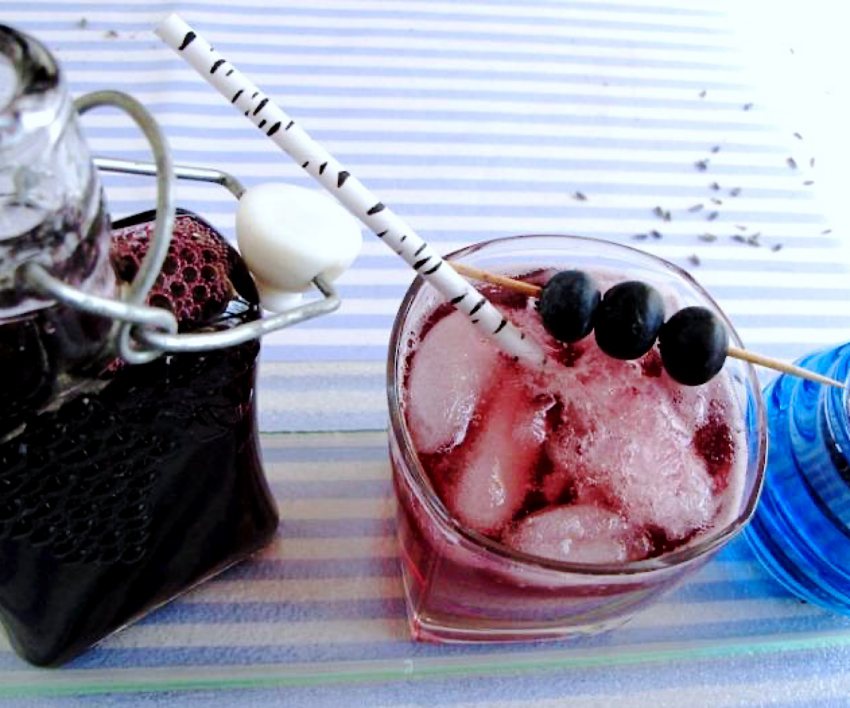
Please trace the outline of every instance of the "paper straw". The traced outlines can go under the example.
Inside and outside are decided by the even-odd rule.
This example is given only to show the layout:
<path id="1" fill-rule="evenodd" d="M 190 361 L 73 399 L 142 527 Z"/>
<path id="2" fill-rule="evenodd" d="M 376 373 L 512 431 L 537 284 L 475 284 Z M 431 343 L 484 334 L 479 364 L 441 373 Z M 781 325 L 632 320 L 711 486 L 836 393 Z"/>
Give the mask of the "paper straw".
<path id="1" fill-rule="evenodd" d="M 251 82 L 202 38 L 178 14 L 171 14 L 157 25 L 155 33 L 297 163 L 413 268 L 420 275 L 457 308 L 470 317 L 472 323 L 488 336 L 493 337 L 507 354 L 535 364 L 542 364 L 545 359 L 542 350 L 522 333 L 454 269 L 408 225 L 381 201 Z"/>

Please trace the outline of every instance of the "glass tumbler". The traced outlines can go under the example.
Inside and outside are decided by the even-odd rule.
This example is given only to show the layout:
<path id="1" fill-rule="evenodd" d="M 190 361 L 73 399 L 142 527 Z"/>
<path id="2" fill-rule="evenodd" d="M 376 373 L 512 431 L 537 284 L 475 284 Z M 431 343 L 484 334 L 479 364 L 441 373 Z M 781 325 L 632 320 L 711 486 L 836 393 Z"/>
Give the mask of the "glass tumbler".
<path id="1" fill-rule="evenodd" d="M 443 301 L 440 296 L 419 277 L 407 292 L 396 318 L 391 338 L 388 366 L 389 446 L 397 504 L 397 529 L 410 630 L 416 639 L 450 642 L 532 640 L 594 633 L 620 625 L 697 570 L 746 525 L 755 508 L 762 482 L 766 443 L 763 405 L 753 367 L 729 358 L 721 375 L 728 377 L 733 396 L 735 425 L 746 437 L 746 468 L 742 492 L 729 522 L 668 553 L 642 560 L 601 565 L 558 561 L 516 551 L 467 527 L 451 515 L 433 487 L 415 450 L 405 413 L 406 366 L 417 345 L 416 334 L 423 319 Z M 482 242 L 451 254 L 448 258 L 483 269 L 511 274 L 546 269 L 607 270 L 656 285 L 663 292 L 674 293 L 682 305 L 702 305 L 716 312 L 729 328 L 730 342 L 741 346 L 735 331 L 706 292 L 685 272 L 670 263 L 634 249 L 602 241 L 569 236 L 522 236 Z"/>

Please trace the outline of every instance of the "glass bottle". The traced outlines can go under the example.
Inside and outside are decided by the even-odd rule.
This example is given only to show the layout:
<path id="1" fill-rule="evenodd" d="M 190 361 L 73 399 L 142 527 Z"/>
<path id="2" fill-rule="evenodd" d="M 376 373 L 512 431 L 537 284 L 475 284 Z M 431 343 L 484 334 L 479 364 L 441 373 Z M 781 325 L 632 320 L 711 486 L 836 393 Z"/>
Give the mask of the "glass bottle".
<path id="1" fill-rule="evenodd" d="M 0 26 L 0 618 L 17 653 L 36 665 L 55 665 L 66 661 L 147 612 L 256 551 L 272 538 L 278 522 L 277 509 L 263 474 L 257 442 L 254 388 L 258 341 L 207 352 L 166 355 L 144 365 L 130 365 L 114 355 L 112 322 L 47 299 L 20 277 L 22 263 L 37 262 L 62 281 L 99 296 L 117 296 L 135 276 L 153 230 L 153 211 L 110 225 L 99 182 L 57 63 L 41 44 L 11 28 Z M 167 259 L 147 302 L 173 311 L 182 333 L 224 331 L 261 317 L 256 288 L 240 257 L 209 224 L 189 212 L 179 212 Z"/>
<path id="2" fill-rule="evenodd" d="M 847 391 L 783 374 L 767 386 L 764 395 L 767 410 L 770 440 L 765 487 L 755 516 L 745 533 L 756 555 L 779 582 L 802 599 L 837 612 L 850 614 L 850 411 Z M 797 361 L 799 365 L 842 382 L 850 382 L 850 343 L 808 355 Z"/>

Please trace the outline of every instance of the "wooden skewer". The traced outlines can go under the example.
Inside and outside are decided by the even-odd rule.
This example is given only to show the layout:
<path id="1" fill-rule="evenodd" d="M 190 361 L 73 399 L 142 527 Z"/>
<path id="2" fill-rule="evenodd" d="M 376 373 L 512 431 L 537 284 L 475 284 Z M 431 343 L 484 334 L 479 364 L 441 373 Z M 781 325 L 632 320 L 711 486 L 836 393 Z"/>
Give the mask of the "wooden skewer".
<path id="1" fill-rule="evenodd" d="M 760 354 L 744 349 L 729 345 L 727 349 L 727 355 L 731 357 L 786 373 L 815 382 L 833 386 L 843 389 L 846 388 L 845 384 L 838 381 L 807 370 L 792 364 L 764 356 Z"/>
<path id="2" fill-rule="evenodd" d="M 842 389 L 846 388 L 845 384 L 786 362 L 761 355 L 729 344 L 727 351 L 728 356 L 819 383 L 834 386 Z M 542 288 L 538 286 L 457 262 L 451 261 L 451 265 L 456 271 L 469 278 L 502 286 L 532 297 L 539 297 Z"/>
<path id="3" fill-rule="evenodd" d="M 451 260 L 450 264 L 456 271 L 465 276 L 473 279 L 499 285 L 535 298 L 539 297 L 542 288 L 538 286 L 495 273 L 483 270 Z"/>

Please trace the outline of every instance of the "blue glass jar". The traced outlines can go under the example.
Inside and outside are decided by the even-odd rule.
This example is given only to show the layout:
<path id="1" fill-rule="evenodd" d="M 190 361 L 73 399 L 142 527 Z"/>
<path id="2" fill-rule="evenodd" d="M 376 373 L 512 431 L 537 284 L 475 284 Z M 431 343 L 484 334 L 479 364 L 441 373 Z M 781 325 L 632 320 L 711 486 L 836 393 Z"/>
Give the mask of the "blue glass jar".
<path id="1" fill-rule="evenodd" d="M 848 412 L 848 391 L 782 374 L 764 390 L 769 430 L 769 447 L 766 482 L 757 512 L 745 533 L 757 557 L 779 582 L 802 599 L 837 612 L 850 614 L 850 416 Z M 797 364 L 843 382 L 850 372 L 850 348 L 849 344 L 804 356 Z"/>

